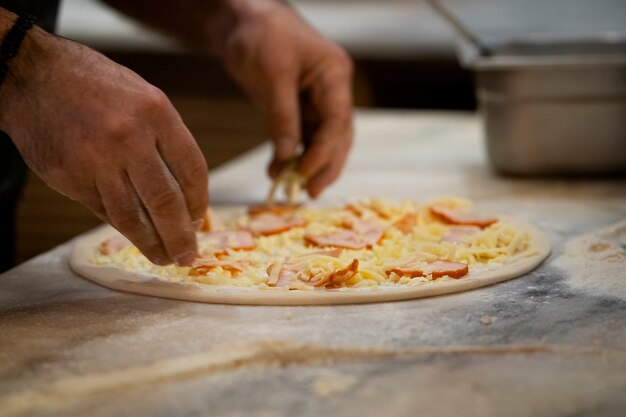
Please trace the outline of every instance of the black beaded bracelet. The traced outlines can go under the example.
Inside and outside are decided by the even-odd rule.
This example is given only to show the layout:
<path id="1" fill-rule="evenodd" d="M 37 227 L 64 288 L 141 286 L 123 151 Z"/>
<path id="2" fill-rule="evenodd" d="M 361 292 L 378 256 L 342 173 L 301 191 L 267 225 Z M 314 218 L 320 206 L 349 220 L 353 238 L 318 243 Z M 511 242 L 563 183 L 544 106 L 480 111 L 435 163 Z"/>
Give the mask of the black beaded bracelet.
<path id="1" fill-rule="evenodd" d="M 34 25 L 36 18 L 29 14 L 18 16 L 18 17 L 14 24 L 7 33 L 0 45 L 0 85 L 3 82 L 8 71 L 8 62 L 16 56 L 28 30 Z"/>

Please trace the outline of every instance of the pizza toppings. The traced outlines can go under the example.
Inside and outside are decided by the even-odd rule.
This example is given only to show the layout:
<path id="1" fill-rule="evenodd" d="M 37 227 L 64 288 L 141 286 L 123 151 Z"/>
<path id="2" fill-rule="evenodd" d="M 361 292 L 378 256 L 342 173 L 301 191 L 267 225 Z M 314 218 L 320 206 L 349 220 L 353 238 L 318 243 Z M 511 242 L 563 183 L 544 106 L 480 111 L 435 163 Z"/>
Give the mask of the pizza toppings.
<path id="1" fill-rule="evenodd" d="M 458 199 L 443 199 L 428 205 L 421 205 L 409 202 L 393 205 L 379 201 L 351 204 L 342 208 L 311 208 L 287 204 L 252 206 L 246 216 L 231 219 L 218 226 L 219 217 L 208 211 L 205 221 L 205 231 L 198 231 L 198 251 L 202 256 L 189 268 L 174 266 L 158 267 L 139 255 L 139 251 L 121 235 L 101 242 L 95 261 L 98 265 L 116 264 L 132 270 L 156 275 L 164 279 L 179 281 L 177 274 L 204 285 L 226 285 L 264 289 L 277 286 L 287 290 L 357 289 L 363 287 L 420 285 L 442 280 L 465 278 L 475 265 L 506 265 L 513 256 L 529 253 L 533 248 L 529 235 L 513 222 L 473 213 L 469 201 Z"/>
<path id="2" fill-rule="evenodd" d="M 360 217 L 364 215 L 364 209 L 360 207 L 357 203 L 350 203 L 345 206 L 346 211 L 347 210 L 354 215 L 358 217 Z"/>
<path id="3" fill-rule="evenodd" d="M 445 242 L 457 244 L 462 242 L 465 237 L 471 236 L 479 232 L 480 232 L 481 228 L 477 226 L 454 226 L 449 229 L 449 231 L 441 238 L 441 242 Z"/>
<path id="4" fill-rule="evenodd" d="M 267 282 L 269 286 L 278 287 L 283 287 L 288 286 L 297 278 L 298 272 L 291 264 L 285 263 L 281 261 L 277 261 L 269 265 L 267 269 L 267 273 L 269 277 Z"/>
<path id="5" fill-rule="evenodd" d="M 470 225 L 477 226 L 481 228 L 485 228 L 499 221 L 498 218 L 468 211 L 459 211 L 436 205 L 433 205 L 429 207 L 431 213 L 437 218 L 443 222 L 448 224 L 465 225 Z"/>
<path id="6" fill-rule="evenodd" d="M 249 266 L 249 262 L 241 261 L 228 261 L 208 258 L 210 259 L 198 259 L 191 268 L 189 272 L 189 276 L 205 276 L 210 271 L 217 268 L 221 268 L 222 270 L 230 272 L 232 275 L 236 275 L 244 271 L 247 266 Z"/>
<path id="7" fill-rule="evenodd" d="M 411 277 L 409 278 L 431 275 L 434 279 L 446 276 L 457 279 L 467 275 L 469 271 L 468 265 L 464 263 L 439 260 L 431 262 L 410 262 L 403 265 L 392 268 L 387 271 L 388 274 L 394 273 L 400 276 Z"/>
<path id="8" fill-rule="evenodd" d="M 409 212 L 402 217 L 394 223 L 394 227 L 398 229 L 402 234 L 408 234 L 412 232 L 416 225 L 417 216 L 414 212 Z"/>
<path id="9" fill-rule="evenodd" d="M 219 220 L 215 215 L 211 209 L 212 208 L 208 208 L 202 220 L 202 224 L 200 228 L 201 232 L 209 232 L 219 230 L 223 230 L 224 228 L 223 224 Z"/>
<path id="10" fill-rule="evenodd" d="M 261 213 L 250 218 L 250 220 L 247 229 L 256 236 L 267 236 L 282 233 L 294 228 L 304 227 L 307 223 L 306 219 L 295 216 L 282 216 L 271 213 Z"/>
<path id="11" fill-rule="evenodd" d="M 304 266 L 299 265 L 296 260 L 285 262 L 278 261 L 274 262 L 267 268 L 268 279 L 267 284 L 273 287 L 282 287 L 289 286 L 295 281 L 299 281 L 311 285 L 316 288 L 324 287 L 328 288 L 340 286 L 354 276 L 358 272 L 359 264 L 359 259 L 353 259 L 353 261 L 346 267 L 329 271 L 321 271 L 312 275 L 308 269 Z"/>
<path id="12" fill-rule="evenodd" d="M 122 235 L 116 235 L 104 241 L 100 245 L 99 250 L 101 254 L 106 255 L 110 255 L 123 249 L 132 244 L 127 238 Z"/>
<path id="13" fill-rule="evenodd" d="M 365 248 L 368 244 L 364 239 L 351 230 L 338 230 L 333 232 L 321 234 L 305 234 L 303 239 L 305 244 L 309 246 L 313 246 L 323 248 L 331 247 L 336 248 L 351 249 L 356 250 Z"/>
<path id="14" fill-rule="evenodd" d="M 343 227 L 354 231 L 359 238 L 364 242 L 367 248 L 370 248 L 377 244 L 382 240 L 386 227 L 384 224 L 376 220 L 368 220 L 352 218 L 345 218 L 342 223 Z"/>
<path id="15" fill-rule="evenodd" d="M 353 214 L 358 217 L 365 217 L 369 214 L 377 217 L 386 220 L 390 218 L 390 216 L 380 204 L 377 204 L 373 201 L 368 202 L 359 202 L 347 204 L 344 208 Z"/>
<path id="16" fill-rule="evenodd" d="M 326 288 L 339 286 L 349 280 L 358 272 L 359 264 L 359 259 L 354 259 L 347 267 L 333 271 L 316 275 L 309 281 L 315 287 L 326 287 Z"/>
<path id="17" fill-rule="evenodd" d="M 271 213 L 280 216 L 292 213 L 300 208 L 301 208 L 301 204 L 294 204 L 287 202 L 283 203 L 263 204 L 252 205 L 248 207 L 248 214 L 251 216 L 258 216 L 256 215 Z"/>
<path id="18" fill-rule="evenodd" d="M 332 249 L 324 250 L 312 252 L 307 255 L 311 256 L 315 256 L 318 255 L 331 257 L 336 258 L 340 256 L 343 251 L 343 249 L 339 248 L 334 248 Z"/>
<path id="19" fill-rule="evenodd" d="M 225 230 L 223 231 L 215 231 L 206 233 L 199 238 L 199 243 L 205 244 L 208 248 L 207 252 L 214 253 L 225 253 L 227 249 L 236 250 L 253 250 L 256 245 L 252 235 L 249 231 L 241 230 Z"/>

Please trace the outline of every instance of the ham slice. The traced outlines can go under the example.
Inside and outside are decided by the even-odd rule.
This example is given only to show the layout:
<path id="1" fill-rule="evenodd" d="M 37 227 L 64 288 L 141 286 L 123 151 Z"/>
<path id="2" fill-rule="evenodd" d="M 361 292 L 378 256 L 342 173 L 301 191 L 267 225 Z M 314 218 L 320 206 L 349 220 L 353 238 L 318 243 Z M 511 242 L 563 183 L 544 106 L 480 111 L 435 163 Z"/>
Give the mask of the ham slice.
<path id="1" fill-rule="evenodd" d="M 271 264 L 267 269 L 267 272 L 269 276 L 268 281 L 268 285 L 274 287 L 280 287 L 289 286 L 298 276 L 298 271 L 289 263 L 276 262 Z"/>
<path id="2" fill-rule="evenodd" d="M 384 235 L 385 229 L 371 229 L 362 235 L 362 237 L 366 243 L 366 247 L 369 249 L 378 244 L 382 241 Z"/>
<path id="3" fill-rule="evenodd" d="M 347 267 L 325 273 L 320 274 L 310 278 L 305 274 L 298 270 L 294 264 L 277 262 L 273 263 L 268 267 L 267 272 L 269 276 L 268 281 L 269 286 L 279 287 L 288 286 L 295 280 L 298 279 L 307 284 L 312 285 L 317 288 L 322 287 L 326 288 L 339 286 L 354 276 L 358 271 L 359 261 L 355 258 Z"/>
<path id="4" fill-rule="evenodd" d="M 388 274 L 393 272 L 400 276 L 412 277 L 422 277 L 430 274 L 434 279 L 446 276 L 457 279 L 467 275 L 469 271 L 468 264 L 462 263 L 438 260 L 433 262 L 419 262 L 409 263 L 402 266 L 392 268 L 387 271 Z"/>
<path id="5" fill-rule="evenodd" d="M 298 257 L 287 262 L 276 261 L 268 266 L 267 271 L 269 276 L 268 281 L 268 285 L 278 287 L 287 286 L 294 280 L 298 278 L 298 268 L 294 265 L 313 256 L 319 255 L 333 257 L 335 258 L 340 256 L 343 250 L 338 248 L 333 249 L 317 251 L 305 254 Z"/>
<path id="6" fill-rule="evenodd" d="M 464 237 L 473 235 L 481 230 L 481 228 L 477 226 L 455 226 L 450 228 L 447 234 L 442 237 L 440 241 L 443 242 L 455 243 L 460 243 Z"/>
<path id="7" fill-rule="evenodd" d="M 431 206 L 429 208 L 432 214 L 443 222 L 448 224 L 469 225 L 477 226 L 481 228 L 485 228 L 497 222 L 498 218 L 477 213 L 471 212 L 457 211 L 443 207 L 437 206 Z"/>
<path id="8" fill-rule="evenodd" d="M 198 259 L 195 263 L 190 270 L 189 273 L 190 276 L 205 276 L 210 271 L 219 267 L 223 268 L 222 269 L 230 272 L 234 275 L 244 271 L 245 267 L 249 265 L 249 262 L 239 261 L 230 261 L 214 259 Z"/>
<path id="9" fill-rule="evenodd" d="M 127 238 L 122 235 L 116 235 L 102 242 L 99 248 L 101 254 L 106 255 L 110 255 L 117 252 L 132 244 Z"/>
<path id="10" fill-rule="evenodd" d="M 261 235 L 265 236 L 277 234 L 299 227 L 304 227 L 307 223 L 306 219 L 295 216 L 281 216 L 271 213 L 264 213 L 251 217 L 248 228 L 248 230 L 252 233 L 257 236 Z"/>
<path id="11" fill-rule="evenodd" d="M 402 233 L 406 235 L 412 232 L 416 225 L 417 218 L 415 213 L 408 213 L 394 223 L 394 227 L 395 227 Z"/>
<path id="12" fill-rule="evenodd" d="M 208 208 L 203 219 L 203 222 L 200 230 L 203 232 L 208 232 L 223 229 L 223 225 L 217 218 L 213 212 L 210 208 Z"/>
<path id="13" fill-rule="evenodd" d="M 286 202 L 288 203 L 265 204 L 261 204 L 253 205 L 249 206 L 248 211 L 249 216 L 257 216 L 257 215 L 269 213 L 281 216 L 287 214 L 292 213 L 302 206 L 299 204 L 293 204 Z"/>
<path id="14" fill-rule="evenodd" d="M 304 237 L 304 243 L 309 246 L 314 246 L 322 248 L 330 247 L 356 250 L 365 248 L 368 244 L 364 239 L 351 230 L 338 230 L 334 232 L 314 235 L 315 234 L 306 234 Z"/>
<path id="15" fill-rule="evenodd" d="M 381 222 L 374 220 L 369 220 L 350 218 L 346 218 L 341 225 L 346 228 L 351 229 L 365 242 L 367 249 L 379 243 L 382 239 L 386 229 L 386 226 Z"/>
<path id="16" fill-rule="evenodd" d="M 365 202 L 361 202 L 359 203 L 351 203 L 346 205 L 345 209 L 349 211 L 353 214 L 358 217 L 364 217 L 366 212 L 370 212 L 383 219 L 389 219 L 389 215 L 374 204 Z"/>
<path id="17" fill-rule="evenodd" d="M 238 250 L 252 250 L 256 246 L 252 235 L 249 231 L 243 230 L 226 230 L 222 231 L 215 231 L 199 235 L 199 243 L 208 243 L 211 251 L 215 253 L 224 253 L 227 249 Z"/>
<path id="18" fill-rule="evenodd" d="M 352 203 L 345 205 L 345 209 L 352 213 L 353 214 L 358 217 L 362 217 L 364 213 L 364 211 L 361 207 L 356 204 Z"/>

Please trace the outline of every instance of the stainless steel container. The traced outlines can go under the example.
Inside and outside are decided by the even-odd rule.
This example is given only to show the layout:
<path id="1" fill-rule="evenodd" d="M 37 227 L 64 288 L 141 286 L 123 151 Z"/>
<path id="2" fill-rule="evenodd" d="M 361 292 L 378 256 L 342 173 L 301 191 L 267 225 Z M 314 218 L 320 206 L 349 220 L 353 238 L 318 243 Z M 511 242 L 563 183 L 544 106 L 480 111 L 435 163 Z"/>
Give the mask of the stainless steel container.
<path id="1" fill-rule="evenodd" d="M 622 38 L 589 40 L 561 40 L 531 39 L 505 42 L 491 46 L 493 53 L 488 57 L 479 56 L 476 50 L 466 43 L 461 47 L 461 59 L 465 66 L 474 71 L 477 95 L 483 118 L 489 158 L 496 171 L 505 174 L 527 175 L 558 174 L 601 174 L 626 173 L 626 41 Z"/>

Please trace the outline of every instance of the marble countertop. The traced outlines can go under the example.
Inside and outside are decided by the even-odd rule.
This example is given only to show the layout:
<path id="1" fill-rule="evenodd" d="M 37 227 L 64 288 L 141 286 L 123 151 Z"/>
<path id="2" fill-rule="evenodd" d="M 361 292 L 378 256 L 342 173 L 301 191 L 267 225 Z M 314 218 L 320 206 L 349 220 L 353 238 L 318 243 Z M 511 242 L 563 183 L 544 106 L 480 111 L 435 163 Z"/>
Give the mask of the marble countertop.
<path id="1" fill-rule="evenodd" d="M 0 276 L 0 416 L 117 416 L 121 415 L 176 416 L 317 416 L 321 415 L 408 416 L 419 414 L 434 416 L 618 416 L 626 412 L 626 181 L 605 179 L 581 180 L 502 178 L 490 172 L 482 144 L 479 120 L 474 115 L 461 113 L 399 112 L 359 112 L 356 119 L 357 139 L 347 168 L 341 180 L 323 196 L 322 203 L 369 196 L 426 200 L 445 195 L 469 196 L 483 207 L 526 219 L 546 231 L 553 243 L 553 255 L 539 268 L 521 278 L 464 293 L 402 302 L 324 307 L 273 307 L 214 305 L 168 300 L 114 292 L 79 278 L 68 269 L 67 258 L 71 241 Z M 211 173 L 211 197 L 215 205 L 247 204 L 262 199 L 270 183 L 262 177 L 270 147 L 262 146 Z"/>

